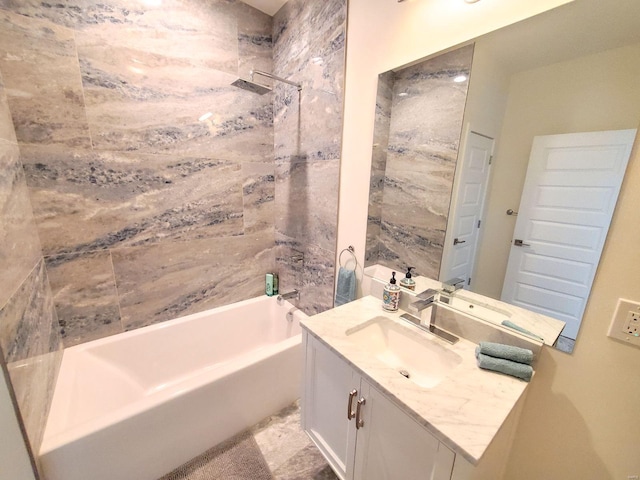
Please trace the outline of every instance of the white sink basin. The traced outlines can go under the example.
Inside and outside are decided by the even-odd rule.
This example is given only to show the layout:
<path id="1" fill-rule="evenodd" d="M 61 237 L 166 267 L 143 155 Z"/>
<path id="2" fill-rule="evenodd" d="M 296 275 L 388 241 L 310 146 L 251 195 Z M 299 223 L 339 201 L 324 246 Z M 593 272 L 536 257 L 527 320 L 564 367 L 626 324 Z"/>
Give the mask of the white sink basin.
<path id="1" fill-rule="evenodd" d="M 406 326 L 382 316 L 378 316 L 345 332 L 349 340 L 365 351 L 417 385 L 424 388 L 432 388 L 442 381 L 463 360 L 460 356 L 428 337 L 429 333 L 424 333 L 410 325 Z"/>

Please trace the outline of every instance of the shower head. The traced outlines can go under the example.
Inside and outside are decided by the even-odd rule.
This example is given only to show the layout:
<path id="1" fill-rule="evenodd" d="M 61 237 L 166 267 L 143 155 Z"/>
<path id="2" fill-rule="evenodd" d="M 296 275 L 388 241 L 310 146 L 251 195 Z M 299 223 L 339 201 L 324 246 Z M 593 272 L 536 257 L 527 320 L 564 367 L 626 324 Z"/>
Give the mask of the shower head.
<path id="1" fill-rule="evenodd" d="M 270 87 L 253 82 L 254 74 L 261 75 L 271 79 L 295 86 L 299 92 L 303 89 L 301 85 L 270 73 L 258 70 L 250 70 L 250 80 L 245 80 L 240 78 L 231 83 L 233 84 L 231 85 L 262 95 L 273 90 Z"/>
<path id="2" fill-rule="evenodd" d="M 232 85 L 254 93 L 261 95 L 263 95 L 272 91 L 270 87 L 256 83 L 255 82 L 239 78 L 230 84 Z"/>

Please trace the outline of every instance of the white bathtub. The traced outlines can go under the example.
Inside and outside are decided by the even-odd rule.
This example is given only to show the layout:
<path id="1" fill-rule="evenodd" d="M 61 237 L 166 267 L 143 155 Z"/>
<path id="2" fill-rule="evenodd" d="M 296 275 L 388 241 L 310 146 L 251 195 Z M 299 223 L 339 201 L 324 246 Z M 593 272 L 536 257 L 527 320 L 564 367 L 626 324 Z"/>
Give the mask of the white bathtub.
<path id="1" fill-rule="evenodd" d="M 300 396 L 302 365 L 301 337 L 299 321 L 305 314 L 296 310 L 291 321 L 285 316 L 293 307 L 287 302 L 278 307 L 275 297 L 264 296 L 72 347 L 65 350 L 40 453 L 41 466 L 47 480 L 154 480 L 190 459 L 247 428 L 289 404 Z"/>

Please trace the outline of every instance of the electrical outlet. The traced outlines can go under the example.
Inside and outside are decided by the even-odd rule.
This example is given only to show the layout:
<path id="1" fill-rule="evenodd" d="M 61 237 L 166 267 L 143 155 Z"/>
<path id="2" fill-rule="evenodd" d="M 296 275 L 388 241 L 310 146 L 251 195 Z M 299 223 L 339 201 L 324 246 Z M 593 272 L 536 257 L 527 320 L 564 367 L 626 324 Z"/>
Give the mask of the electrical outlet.
<path id="1" fill-rule="evenodd" d="M 624 299 L 619 299 L 615 313 L 609 328 L 608 335 L 609 337 L 640 347 L 640 303 Z"/>
<path id="2" fill-rule="evenodd" d="M 640 312 L 634 311 L 628 311 L 625 324 L 623 330 L 623 332 L 631 335 L 640 336 Z"/>

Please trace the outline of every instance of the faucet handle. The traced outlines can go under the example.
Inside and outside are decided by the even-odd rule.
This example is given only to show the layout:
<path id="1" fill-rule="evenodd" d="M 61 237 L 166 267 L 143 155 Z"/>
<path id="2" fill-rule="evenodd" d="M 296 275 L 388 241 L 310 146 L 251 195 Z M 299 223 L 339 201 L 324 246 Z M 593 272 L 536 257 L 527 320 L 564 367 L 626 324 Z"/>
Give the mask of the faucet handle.
<path id="1" fill-rule="evenodd" d="M 417 294 L 416 297 L 420 299 L 428 299 L 433 297 L 439 292 L 436 290 L 430 288 L 426 290 Z"/>
<path id="2" fill-rule="evenodd" d="M 462 288 L 464 285 L 465 280 L 462 278 L 456 277 L 449 280 L 442 282 L 443 284 L 443 290 L 448 293 L 452 293 L 457 290 Z"/>

